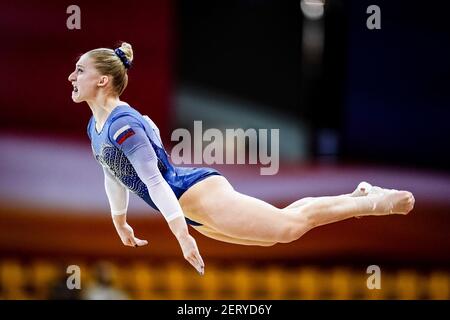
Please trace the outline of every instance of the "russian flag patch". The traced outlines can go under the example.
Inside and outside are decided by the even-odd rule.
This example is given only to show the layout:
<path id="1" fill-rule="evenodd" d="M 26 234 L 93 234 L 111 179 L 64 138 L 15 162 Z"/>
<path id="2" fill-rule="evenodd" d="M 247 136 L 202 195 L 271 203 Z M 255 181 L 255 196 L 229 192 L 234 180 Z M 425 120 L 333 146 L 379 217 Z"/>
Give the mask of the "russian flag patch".
<path id="1" fill-rule="evenodd" d="M 135 133 L 133 129 L 128 125 L 126 125 L 121 128 L 113 135 L 113 139 L 120 145 L 128 138 L 134 135 Z"/>

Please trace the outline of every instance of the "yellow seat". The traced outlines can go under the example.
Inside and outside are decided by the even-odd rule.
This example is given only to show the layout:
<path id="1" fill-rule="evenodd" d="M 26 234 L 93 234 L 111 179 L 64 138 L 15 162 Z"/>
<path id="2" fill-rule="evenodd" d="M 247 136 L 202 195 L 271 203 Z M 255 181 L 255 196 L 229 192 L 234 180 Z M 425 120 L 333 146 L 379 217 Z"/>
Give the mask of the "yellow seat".
<path id="1" fill-rule="evenodd" d="M 354 287 L 352 280 L 352 276 L 351 271 L 346 268 L 342 267 L 337 267 L 330 271 L 330 298 L 334 300 L 347 300 L 352 299 L 355 292 Z"/>
<path id="2" fill-rule="evenodd" d="M 131 265 L 124 270 L 129 284 L 127 291 L 131 292 L 133 298 L 135 299 L 144 300 L 155 299 L 154 284 L 157 276 L 152 268 L 148 264 L 141 262 L 136 262 Z"/>
<path id="3" fill-rule="evenodd" d="M 2 296 L 6 299 L 25 299 L 29 298 L 24 289 L 27 282 L 27 278 L 26 271 L 23 267 L 18 261 L 14 260 L 5 260 L 0 263 L 0 279 L 2 290 Z"/>
<path id="4" fill-rule="evenodd" d="M 419 279 L 418 275 L 414 271 L 408 270 L 400 270 L 396 276 L 395 281 L 396 291 L 397 295 L 396 299 L 406 300 L 419 299 Z"/>
<path id="5" fill-rule="evenodd" d="M 278 267 L 274 266 L 270 266 L 265 273 L 266 283 L 268 290 L 268 299 L 279 300 L 283 299 L 286 291 L 286 277 L 285 275 L 286 271 L 284 272 Z"/>
<path id="6" fill-rule="evenodd" d="M 440 271 L 436 271 L 431 273 L 428 279 L 428 298 L 435 300 L 446 300 L 450 299 L 450 274 Z"/>
<path id="7" fill-rule="evenodd" d="M 51 263 L 48 261 L 39 260 L 32 263 L 30 267 L 30 281 L 36 293 L 36 299 L 44 299 L 48 296 L 48 292 L 50 284 L 55 281 L 58 275 L 58 269 L 56 265 Z"/>
<path id="8" fill-rule="evenodd" d="M 306 300 L 310 300 L 323 299 L 322 292 L 322 278 L 321 280 L 322 275 L 318 268 L 311 267 L 303 267 L 298 271 L 297 278 L 297 282 L 299 289 L 299 299 Z"/>

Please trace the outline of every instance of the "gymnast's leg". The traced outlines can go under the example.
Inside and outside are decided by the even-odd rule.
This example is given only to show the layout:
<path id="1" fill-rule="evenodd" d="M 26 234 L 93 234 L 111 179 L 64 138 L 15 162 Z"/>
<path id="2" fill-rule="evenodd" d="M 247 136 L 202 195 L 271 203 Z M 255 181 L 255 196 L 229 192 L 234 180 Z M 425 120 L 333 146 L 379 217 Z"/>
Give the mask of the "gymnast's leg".
<path id="1" fill-rule="evenodd" d="M 385 215 L 394 213 L 407 214 L 413 207 L 414 199 L 411 193 L 404 191 L 379 192 L 359 197 L 353 197 L 341 196 L 316 198 L 308 203 L 296 208 L 282 209 L 277 208 L 261 200 L 237 192 L 223 176 L 212 176 L 193 186 L 183 196 L 184 207 L 188 207 L 201 214 L 202 223 L 209 226 L 214 230 L 228 237 L 246 240 L 268 242 L 290 242 L 299 238 L 314 227 L 358 216 L 371 215 Z"/>
<path id="2" fill-rule="evenodd" d="M 410 192 L 384 189 L 375 186 L 367 196 L 357 197 L 338 196 L 334 197 L 322 197 L 314 199 L 300 208 L 300 213 L 305 216 L 310 223 L 312 228 L 323 225 L 343 220 L 348 218 L 372 215 L 406 214 L 411 211 L 414 205 L 414 197 Z M 297 208 L 291 208 L 290 210 L 294 210 Z"/>
<path id="3" fill-rule="evenodd" d="M 366 196 L 372 187 L 369 183 L 365 182 L 360 182 L 357 187 L 353 192 L 348 194 L 338 195 L 338 197 L 353 197 Z M 285 209 L 296 208 L 305 204 L 309 203 L 315 199 L 319 198 L 319 197 L 307 197 L 296 201 L 286 207 L 285 208 Z M 321 197 L 320 198 L 324 198 L 325 197 Z"/>

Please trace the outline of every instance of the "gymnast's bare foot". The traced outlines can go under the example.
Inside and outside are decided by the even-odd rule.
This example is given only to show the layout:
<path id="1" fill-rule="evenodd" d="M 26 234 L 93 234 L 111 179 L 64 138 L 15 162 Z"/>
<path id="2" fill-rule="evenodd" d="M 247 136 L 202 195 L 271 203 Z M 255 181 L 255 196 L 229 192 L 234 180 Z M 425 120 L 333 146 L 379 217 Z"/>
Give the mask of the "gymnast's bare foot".
<path id="1" fill-rule="evenodd" d="M 413 209 L 415 201 L 414 197 L 411 192 L 405 191 L 400 191 L 393 189 L 384 189 L 373 185 L 368 194 L 368 198 L 372 200 L 373 204 L 373 214 L 379 215 L 396 214 L 402 214 L 406 215 Z"/>

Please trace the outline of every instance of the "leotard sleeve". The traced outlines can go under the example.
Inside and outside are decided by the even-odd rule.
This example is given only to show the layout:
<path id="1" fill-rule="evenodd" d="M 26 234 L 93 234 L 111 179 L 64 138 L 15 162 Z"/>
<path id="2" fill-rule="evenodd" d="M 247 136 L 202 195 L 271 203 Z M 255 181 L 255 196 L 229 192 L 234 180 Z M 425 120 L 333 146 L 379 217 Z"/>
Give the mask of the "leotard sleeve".
<path id="1" fill-rule="evenodd" d="M 168 223 L 179 216 L 184 216 L 183 212 L 177 198 L 158 168 L 158 160 L 155 152 L 145 132 L 143 125 L 135 118 L 128 115 L 124 115 L 114 120 L 109 129 L 109 138 L 113 144 L 123 152 L 130 162 L 141 180 L 147 187 L 150 197 Z"/>
<path id="2" fill-rule="evenodd" d="M 110 206 L 112 215 L 121 215 L 127 213 L 127 211 L 129 200 L 129 190 L 117 180 L 117 178 L 105 167 L 103 167 L 104 177 L 104 183 L 105 189 Z"/>

